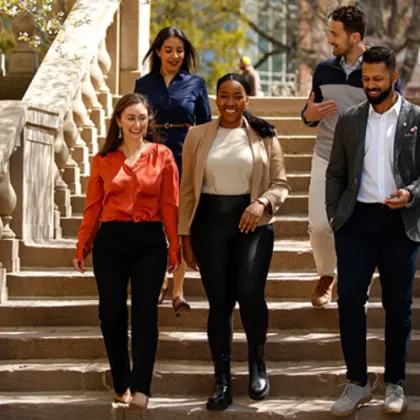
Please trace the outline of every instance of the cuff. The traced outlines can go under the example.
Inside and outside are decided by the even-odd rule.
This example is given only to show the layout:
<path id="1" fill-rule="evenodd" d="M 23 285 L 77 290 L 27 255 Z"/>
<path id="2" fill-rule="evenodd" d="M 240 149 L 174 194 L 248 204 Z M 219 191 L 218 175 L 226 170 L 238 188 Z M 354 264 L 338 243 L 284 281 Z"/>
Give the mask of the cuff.
<path id="1" fill-rule="evenodd" d="M 169 261 L 169 265 L 181 264 L 181 248 L 177 248 L 179 249 L 169 249 L 168 254 Z"/>

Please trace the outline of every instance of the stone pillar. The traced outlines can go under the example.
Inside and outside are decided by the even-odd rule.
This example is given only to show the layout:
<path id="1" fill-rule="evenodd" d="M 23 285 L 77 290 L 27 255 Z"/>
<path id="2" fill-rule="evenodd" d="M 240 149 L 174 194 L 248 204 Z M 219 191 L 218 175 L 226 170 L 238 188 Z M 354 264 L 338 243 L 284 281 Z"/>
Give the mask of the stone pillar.
<path id="1" fill-rule="evenodd" d="M 121 6 L 121 33 L 120 76 L 120 93 L 125 94 L 133 91 L 135 79 L 139 77 L 142 73 L 142 61 L 149 47 L 150 17 L 150 0 L 125 0 Z"/>
<path id="2" fill-rule="evenodd" d="M 39 67 L 38 55 L 33 46 L 26 42 L 22 41 L 17 41 L 15 48 L 11 51 L 8 72 L 9 74 L 34 75 Z M 19 14 L 13 18 L 12 25 L 12 30 L 18 40 L 18 38 L 20 33 L 26 33 L 31 37 L 36 33 L 36 26 L 32 16 L 28 14 Z"/>
<path id="3" fill-rule="evenodd" d="M 106 48 L 109 53 L 111 61 L 111 66 L 110 71 L 108 75 L 108 79 L 107 83 L 113 95 L 118 95 L 120 87 L 120 21 L 120 12 L 119 10 L 115 13 L 113 23 L 109 26 L 105 40 L 106 42 Z"/>

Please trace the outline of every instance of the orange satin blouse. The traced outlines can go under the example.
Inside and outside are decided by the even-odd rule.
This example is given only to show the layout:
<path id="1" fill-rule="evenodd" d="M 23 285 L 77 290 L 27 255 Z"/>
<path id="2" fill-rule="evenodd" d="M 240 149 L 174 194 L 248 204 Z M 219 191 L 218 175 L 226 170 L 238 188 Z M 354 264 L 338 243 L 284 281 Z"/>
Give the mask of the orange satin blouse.
<path id="1" fill-rule="evenodd" d="M 178 170 L 171 151 L 166 146 L 154 143 L 147 149 L 143 153 L 132 167 L 126 164 L 126 155 L 120 150 L 109 153 L 104 157 L 98 154 L 94 156 L 91 167 L 91 173 L 88 183 L 85 208 L 83 214 L 83 220 L 79 229 L 75 258 L 84 259 L 90 253 L 100 222 L 116 221 L 162 221 L 165 229 L 169 244 L 169 264 L 179 264 L 181 259 L 181 247 L 177 233 L 179 190 Z"/>

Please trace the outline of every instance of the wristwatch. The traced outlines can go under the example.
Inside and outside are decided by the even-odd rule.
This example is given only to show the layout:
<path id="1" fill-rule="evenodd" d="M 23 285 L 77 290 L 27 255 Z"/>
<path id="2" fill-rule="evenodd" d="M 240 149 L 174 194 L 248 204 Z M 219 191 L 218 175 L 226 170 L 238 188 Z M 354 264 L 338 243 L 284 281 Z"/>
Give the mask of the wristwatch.
<path id="1" fill-rule="evenodd" d="M 256 198 L 255 201 L 256 201 L 264 206 L 265 209 L 267 207 L 269 203 L 268 199 L 260 198 Z"/>

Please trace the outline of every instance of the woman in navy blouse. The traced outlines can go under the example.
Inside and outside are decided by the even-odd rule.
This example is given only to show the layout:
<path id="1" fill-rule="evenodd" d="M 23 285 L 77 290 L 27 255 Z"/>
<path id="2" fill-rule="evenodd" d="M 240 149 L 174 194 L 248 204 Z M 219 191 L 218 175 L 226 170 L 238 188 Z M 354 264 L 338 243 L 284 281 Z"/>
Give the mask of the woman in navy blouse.
<path id="1" fill-rule="evenodd" d="M 211 113 L 205 81 L 194 73 L 199 61 L 198 54 L 182 30 L 172 26 L 163 29 L 157 35 L 143 61 L 144 63 L 149 57 L 151 61 L 151 72 L 136 80 L 135 92 L 146 96 L 155 113 L 155 127 L 159 129 L 159 133 L 165 145 L 172 150 L 181 179 L 182 169 L 181 163 L 183 146 L 189 127 L 211 121 Z M 184 261 L 178 272 L 174 273 L 173 296 L 173 307 L 177 316 L 190 310 L 190 306 L 183 296 L 183 285 L 186 267 Z M 167 280 L 165 282 L 158 302 L 162 302 L 167 290 Z"/>

